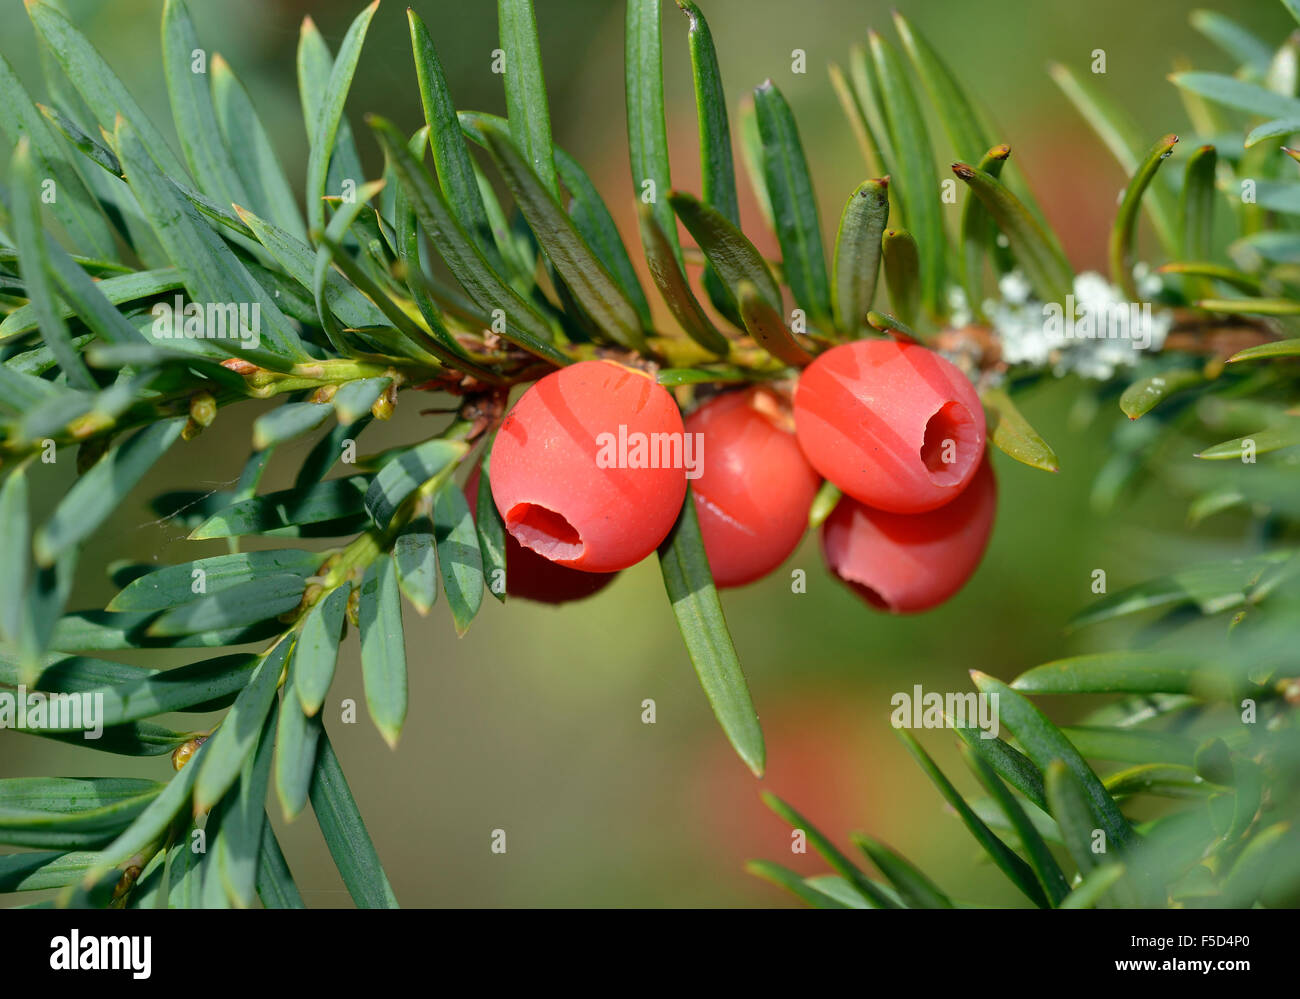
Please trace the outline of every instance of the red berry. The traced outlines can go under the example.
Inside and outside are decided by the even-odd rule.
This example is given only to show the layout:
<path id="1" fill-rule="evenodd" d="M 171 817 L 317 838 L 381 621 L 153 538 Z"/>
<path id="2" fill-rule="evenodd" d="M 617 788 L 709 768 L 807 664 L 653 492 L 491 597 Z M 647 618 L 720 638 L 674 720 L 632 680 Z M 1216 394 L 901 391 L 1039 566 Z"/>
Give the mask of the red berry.
<path id="1" fill-rule="evenodd" d="M 506 556 L 506 591 L 508 596 L 556 605 L 587 598 L 606 587 L 618 574 L 585 572 L 559 565 L 520 545 L 513 536 L 507 535 L 505 540 Z M 476 466 L 464 487 L 471 513 L 477 518 L 477 504 L 480 470 Z"/>
<path id="2" fill-rule="evenodd" d="M 609 361 L 588 361 L 565 367 L 541 379 L 522 396 L 504 420 L 493 447 L 491 491 L 508 531 L 524 546 L 554 562 L 589 572 L 613 572 L 635 564 L 655 550 L 674 525 L 686 493 L 685 465 L 692 460 L 679 411 L 671 395 L 644 373 Z"/>
<path id="3" fill-rule="evenodd" d="M 809 510 L 821 480 L 802 454 L 795 437 L 789 408 L 768 390 L 757 388 L 723 395 L 704 404 L 685 420 L 687 434 L 702 434 L 704 460 L 700 477 L 691 484 L 701 532 L 716 585 L 722 587 L 738 586 L 757 580 L 779 566 L 797 547 L 806 528 Z"/>
<path id="4" fill-rule="evenodd" d="M 984 451 L 985 415 L 971 382 L 950 362 L 922 346 L 886 340 L 858 340 L 826 351 L 802 372 L 793 400 L 799 444 L 813 467 L 847 494 L 872 507 L 890 512 L 913 514 L 935 509 L 956 497 L 972 479 Z"/>
<path id="5" fill-rule="evenodd" d="M 933 608 L 958 592 L 978 566 L 991 534 L 996 508 L 996 484 L 989 459 L 983 458 L 968 488 L 949 504 L 927 513 L 910 515 L 882 512 L 844 496 L 822 527 L 822 551 L 831 570 L 874 607 L 896 613 L 913 613 Z"/>

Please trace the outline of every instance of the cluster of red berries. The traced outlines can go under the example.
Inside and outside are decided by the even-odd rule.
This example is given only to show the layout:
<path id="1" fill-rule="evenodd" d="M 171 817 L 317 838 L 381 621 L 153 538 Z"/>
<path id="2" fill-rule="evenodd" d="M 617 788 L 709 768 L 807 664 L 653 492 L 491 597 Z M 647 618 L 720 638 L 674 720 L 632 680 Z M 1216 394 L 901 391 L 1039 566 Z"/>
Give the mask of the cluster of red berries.
<path id="1" fill-rule="evenodd" d="M 898 613 L 926 610 L 954 595 L 976 569 L 991 533 L 996 503 L 995 481 L 985 451 L 985 419 L 971 382 L 952 363 L 918 344 L 864 339 L 826 351 L 804 370 L 790 399 L 769 387 L 754 387 L 715 396 L 683 418 L 672 395 L 643 372 L 609 361 L 587 361 L 558 370 L 534 384 L 509 412 L 498 433 L 491 458 L 491 493 L 508 532 L 507 590 L 511 594 L 554 604 L 587 596 L 654 551 L 673 528 L 690 483 L 704 545 L 717 586 L 734 588 L 774 571 L 798 546 L 823 477 L 844 494 L 822 526 L 822 551 L 832 571 L 874 607 Z M 467 485 L 471 503 L 476 498 L 476 480 Z"/>

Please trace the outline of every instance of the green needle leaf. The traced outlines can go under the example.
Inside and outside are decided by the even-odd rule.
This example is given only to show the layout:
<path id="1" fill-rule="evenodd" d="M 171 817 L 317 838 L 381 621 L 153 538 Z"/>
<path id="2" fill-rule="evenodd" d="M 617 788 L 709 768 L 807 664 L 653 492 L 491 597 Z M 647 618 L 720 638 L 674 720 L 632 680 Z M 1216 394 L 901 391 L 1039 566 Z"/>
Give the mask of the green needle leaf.
<path id="1" fill-rule="evenodd" d="M 814 358 L 796 340 L 777 310 L 761 293 L 755 285 L 747 281 L 742 281 L 737 289 L 741 315 L 747 330 L 757 343 L 776 359 L 792 366 L 807 366 Z"/>
<path id="2" fill-rule="evenodd" d="M 498 0 L 500 44 L 505 56 L 504 80 L 509 123 L 515 146 L 524 157 L 547 191 L 555 198 L 559 195 L 554 159 L 550 118 L 534 9 L 531 0 Z"/>
<path id="3" fill-rule="evenodd" d="M 988 413 L 988 436 L 999 449 L 1021 463 L 1053 473 L 1059 470 L 1058 458 L 1053 450 L 1023 416 L 1005 390 L 1000 388 L 987 388 L 980 395 Z"/>
<path id="4" fill-rule="evenodd" d="M 312 718 L 318 714 L 328 693 L 335 673 L 339 646 L 351 587 L 344 584 L 333 589 L 314 605 L 304 620 L 294 653 L 294 684 L 303 712 Z"/>
<path id="5" fill-rule="evenodd" d="M 1160 166 L 1172 153 L 1173 147 L 1179 140 L 1177 136 L 1171 134 L 1160 139 L 1145 156 L 1125 189 L 1118 213 L 1112 227 L 1109 245 L 1111 277 L 1131 301 L 1141 301 L 1133 276 L 1133 251 L 1138 215 L 1142 198 Z"/>
<path id="6" fill-rule="evenodd" d="M 625 84 L 629 148 L 634 192 L 641 203 L 651 205 L 660 228 L 668 240 L 677 264 L 681 266 L 682 256 L 672 210 L 665 198 L 671 187 L 671 178 L 665 109 L 659 0 L 628 0 L 625 27 Z"/>
<path id="7" fill-rule="evenodd" d="M 483 565 L 476 526 L 463 492 L 454 482 L 447 481 L 434 496 L 433 517 L 439 567 L 457 634 L 463 636 L 481 607 L 484 584 Z"/>
<path id="8" fill-rule="evenodd" d="M 892 908 L 896 907 L 877 885 L 858 868 L 823 834 L 800 814 L 780 798 L 771 792 L 763 792 L 762 799 L 765 805 L 795 829 L 802 831 L 809 842 L 837 873 L 848 881 L 854 890 L 873 908 Z"/>
<path id="9" fill-rule="evenodd" d="M 843 210 L 839 225 L 834 256 L 834 282 L 832 286 L 832 305 L 837 329 L 846 336 L 858 336 L 867 326 L 867 315 L 873 303 L 879 272 L 883 235 L 889 214 L 888 178 L 866 181 L 856 189 Z"/>
<path id="10" fill-rule="evenodd" d="M 491 445 L 485 450 L 481 463 L 474 511 L 485 579 L 489 590 L 500 602 L 505 602 L 507 595 L 507 542 L 505 525 L 491 493 L 490 469 Z"/>
<path id="11" fill-rule="evenodd" d="M 359 592 L 358 617 L 360 626 L 362 667 L 367 703 L 371 718 L 390 747 L 395 749 L 407 712 L 407 669 L 399 590 L 395 566 L 389 556 L 380 556 L 366 570 Z"/>
<path id="12" fill-rule="evenodd" d="M 484 123 L 483 130 L 491 153 L 513 194 L 517 205 L 552 264 L 579 303 L 601 331 L 615 343 L 632 350 L 642 351 L 646 348 L 639 314 L 620 286 L 582 238 L 571 220 L 517 151 L 507 135 L 498 132 L 494 124 Z"/>
<path id="13" fill-rule="evenodd" d="M 306 201 L 309 230 L 322 231 L 325 226 L 324 199 L 327 194 L 340 195 L 344 192 L 327 191 L 330 160 L 334 156 L 347 96 L 371 20 L 380 1 L 374 0 L 351 24 L 341 44 L 313 120 L 308 168 Z"/>
<path id="14" fill-rule="evenodd" d="M 34 544 L 37 561 L 44 566 L 53 565 L 58 558 L 92 535 L 107 518 L 117 509 L 140 480 L 178 438 L 186 422 L 184 417 L 154 423 L 111 451 L 76 481 L 45 524 L 36 533 Z"/>
<path id="15" fill-rule="evenodd" d="M 247 757 L 242 768 L 236 791 L 222 815 L 217 843 L 217 868 L 229 902 L 237 908 L 252 908 L 257 899 L 256 884 L 264 831 L 268 823 L 264 805 L 269 784 L 273 755 L 276 743 L 274 718 L 269 713 L 259 735 L 256 751 Z"/>
<path id="16" fill-rule="evenodd" d="M 997 228 L 984 203 L 971 191 L 963 204 L 961 223 L 962 277 L 968 305 L 975 317 L 983 317 L 984 287 L 984 263 L 988 254 L 997 252 Z M 980 159 L 978 168 L 995 178 L 999 177 L 1010 152 L 1009 146 L 1001 145 L 989 149 Z"/>
<path id="17" fill-rule="evenodd" d="M 729 351 L 729 343 L 725 336 L 717 329 L 699 303 L 685 276 L 673 254 L 673 246 L 660 226 L 651 205 L 638 204 L 639 224 L 647 262 L 653 281 L 672 314 L 690 338 L 714 355 L 724 357 Z"/>
<path id="18" fill-rule="evenodd" d="M 885 280 L 894 313 L 908 326 L 915 326 L 918 322 L 921 300 L 921 282 L 919 253 L 916 241 L 910 232 L 902 229 L 886 229 L 882 235 L 882 252 Z"/>
<path id="19" fill-rule="evenodd" d="M 320 736 L 315 770 L 310 793 L 312 806 L 323 837 L 351 897 L 359 908 L 397 908 L 398 904 L 390 883 L 384 871 L 328 737 L 322 730 Z"/>
<path id="20" fill-rule="evenodd" d="M 298 656 L 301 650 L 295 649 L 280 705 L 274 742 L 276 747 L 275 772 L 276 791 L 286 820 L 293 820 L 304 810 L 308 802 L 311 779 L 315 768 L 316 749 L 322 724 L 318 716 L 309 716 L 305 713 L 298 688 Z"/>
<path id="21" fill-rule="evenodd" d="M 366 493 L 364 504 L 378 528 L 385 529 L 403 502 L 421 486 L 437 476 L 461 458 L 469 449 L 463 441 L 432 439 L 405 451 L 384 465 L 371 483 Z"/>
<path id="22" fill-rule="evenodd" d="M 953 163 L 952 168 L 954 173 L 971 187 L 972 192 L 981 200 L 996 224 L 1009 241 L 1012 251 L 1024 270 L 1031 284 L 1045 303 L 1064 303 L 1073 286 L 1073 273 L 1060 248 L 1017 198 L 991 174 L 962 163 Z"/>
<path id="23" fill-rule="evenodd" d="M 206 752 L 194 786 L 195 815 L 209 811 L 237 780 L 245 760 L 255 748 L 264 723 L 270 713 L 283 669 L 293 643 L 292 637 L 286 637 L 262 657 L 248 684 L 240 693 L 216 732 L 205 746 Z M 192 760 L 189 766 L 194 766 L 197 761 Z"/>
<path id="24" fill-rule="evenodd" d="M 1191 369 L 1173 369 L 1141 379 L 1128 386 L 1121 395 L 1119 402 L 1121 410 L 1131 419 L 1136 419 L 1148 412 L 1165 399 L 1184 390 L 1204 384 L 1207 378 L 1202 371 Z"/>
<path id="25" fill-rule="evenodd" d="M 414 519 L 401 530 L 393 545 L 393 557 L 397 569 L 399 586 L 402 592 L 422 616 L 427 614 L 436 601 L 438 592 L 438 577 L 434 529 L 432 521 L 425 515 Z"/>
<path id="26" fill-rule="evenodd" d="M 755 90 L 755 107 L 763 148 L 763 160 L 767 191 L 773 210 L 776 232 L 782 253 L 784 274 L 797 303 L 814 319 L 829 318 L 831 313 L 829 288 L 816 201 L 806 159 L 793 113 L 784 97 L 770 80 Z"/>
<path id="27" fill-rule="evenodd" d="M 690 657 L 714 712 L 737 753 L 755 775 L 762 776 L 765 753 L 762 732 L 738 658 L 722 612 L 701 538 L 693 497 L 689 490 L 676 525 L 658 551 L 666 589 Z"/>
<path id="28" fill-rule="evenodd" d="M 782 304 L 781 291 L 762 255 L 743 233 L 717 210 L 684 192 L 673 191 L 667 196 L 672 208 L 715 268 L 718 275 L 737 297 L 741 282 L 750 281 L 771 305 L 779 309 Z"/>
<path id="29" fill-rule="evenodd" d="M 193 540 L 275 533 L 296 537 L 298 529 L 312 525 L 328 526 L 366 513 L 364 501 L 371 480 L 362 475 L 318 483 L 306 488 L 297 488 L 270 493 L 238 502 L 214 514 L 190 534 Z"/>
<path id="30" fill-rule="evenodd" d="M 1005 684 L 979 671 L 972 671 L 972 677 L 982 693 L 998 695 L 1002 723 L 1014 733 L 1027 754 L 1042 771 L 1054 760 L 1063 760 L 1087 792 L 1093 812 L 1112 843 L 1121 848 L 1135 842 L 1136 835 L 1113 799 L 1078 751 L 1052 723 L 1027 699 Z"/>
<path id="31" fill-rule="evenodd" d="M 817 908 L 826 909 L 847 909 L 856 907 L 816 888 L 798 874 L 780 865 L 767 861 L 755 860 L 749 862 L 744 866 L 746 871 L 792 893 L 805 902 Z"/>
<path id="32" fill-rule="evenodd" d="M 879 841 L 857 832 L 853 837 L 854 842 L 871 860 L 897 890 L 901 898 L 912 908 L 949 909 L 953 907 L 950 899 L 926 876 L 905 858 Z"/>

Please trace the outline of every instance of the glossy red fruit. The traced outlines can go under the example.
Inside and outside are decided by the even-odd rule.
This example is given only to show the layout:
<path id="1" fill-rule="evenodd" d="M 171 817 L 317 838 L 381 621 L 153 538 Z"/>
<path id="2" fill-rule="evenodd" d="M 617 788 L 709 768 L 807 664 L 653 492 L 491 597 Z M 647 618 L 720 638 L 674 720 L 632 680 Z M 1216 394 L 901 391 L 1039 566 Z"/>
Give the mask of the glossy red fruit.
<path id="1" fill-rule="evenodd" d="M 513 536 L 507 535 L 505 540 L 506 556 L 506 591 L 508 596 L 557 605 L 587 598 L 606 587 L 619 574 L 585 572 L 557 564 L 520 545 Z M 480 469 L 476 466 L 465 486 L 465 492 L 472 515 L 477 519 L 477 503 L 480 475 Z"/>
<path id="2" fill-rule="evenodd" d="M 804 457 L 793 432 L 793 419 L 788 406 L 769 390 L 758 388 L 724 394 L 704 404 L 686 419 L 686 433 L 703 435 L 702 475 L 691 484 L 704 545 L 717 587 L 733 587 L 752 582 L 774 570 L 795 550 L 806 529 L 809 510 L 821 480 Z"/>
<path id="3" fill-rule="evenodd" d="M 671 395 L 642 372 L 608 361 L 589 361 L 568 366 L 541 379 L 522 396 L 504 420 L 493 447 L 491 490 L 507 529 L 521 545 L 554 562 L 587 572 L 611 572 L 632 566 L 654 551 L 674 525 L 686 495 L 686 467 L 697 459 L 691 442 L 684 435 L 681 415 Z"/>
<path id="4" fill-rule="evenodd" d="M 913 514 L 935 509 L 954 499 L 970 483 L 984 452 L 986 418 L 972 383 L 953 364 L 923 346 L 887 340 L 860 340 L 827 350 L 803 371 L 793 399 L 798 440 L 813 467 L 852 498 L 883 511 Z"/>
<path id="5" fill-rule="evenodd" d="M 922 514 L 893 514 L 871 508 L 845 496 L 822 526 L 822 551 L 831 570 L 875 608 L 896 613 L 914 613 L 935 607 L 957 593 L 978 567 L 992 531 L 996 508 L 996 482 L 987 456 L 979 464 L 969 486 L 949 504 Z"/>

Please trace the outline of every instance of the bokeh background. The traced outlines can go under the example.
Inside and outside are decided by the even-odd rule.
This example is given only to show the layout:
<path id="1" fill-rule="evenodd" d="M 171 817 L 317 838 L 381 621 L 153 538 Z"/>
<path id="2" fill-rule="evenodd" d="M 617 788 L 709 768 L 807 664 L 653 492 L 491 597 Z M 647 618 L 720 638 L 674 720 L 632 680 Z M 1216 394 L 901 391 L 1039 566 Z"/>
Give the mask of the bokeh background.
<path id="1" fill-rule="evenodd" d="M 724 604 L 767 736 L 769 772 L 757 782 L 734 756 L 713 719 L 685 656 L 653 562 L 635 567 L 591 601 L 561 610 L 488 600 L 470 633 L 458 640 L 441 603 L 426 620 L 405 609 L 412 708 L 399 749 L 391 753 L 366 719 L 355 637 L 345 647 L 325 720 L 400 900 L 405 906 L 770 906 L 791 904 L 779 891 L 743 873 L 745 859 L 766 856 L 810 873 L 821 869 L 815 858 L 791 857 L 789 830 L 758 801 L 764 787 L 782 795 L 847 848 L 850 829 L 865 830 L 907 854 L 958 899 L 991 904 L 1018 904 L 890 731 L 890 696 L 919 682 L 929 690 L 967 690 L 970 668 L 1008 679 L 1034 664 L 1094 648 L 1107 634 L 1065 635 L 1064 623 L 1088 598 L 1091 571 L 1106 568 L 1112 588 L 1158 573 L 1169 561 L 1236 544 L 1233 524 L 1168 545 L 1185 513 L 1170 497 L 1150 489 L 1102 517 L 1088 499 L 1119 410 L 1079 408 L 1081 385 L 1069 380 L 1044 385 L 1023 398 L 1021 407 L 1060 455 L 1061 473 L 1047 476 L 994 455 L 1001 493 L 996 532 L 982 568 L 956 600 L 920 618 L 893 618 L 869 609 L 827 575 L 811 537 L 783 569 L 759 585 L 724 595 Z M 825 72 L 873 27 L 892 36 L 889 11 L 896 6 L 933 42 L 991 110 L 1078 268 L 1102 268 L 1107 227 L 1124 177 L 1045 74 L 1051 59 L 1086 69 L 1095 48 L 1107 52 L 1105 86 L 1153 137 L 1187 127 L 1168 73 L 1179 55 L 1208 68 L 1225 69 L 1224 59 L 1187 25 L 1192 5 L 1178 0 L 1099 0 L 1077 5 L 1003 0 L 704 0 L 732 103 L 769 76 L 784 90 L 798 117 L 830 238 L 846 195 L 867 175 Z M 536 0 L 556 140 L 585 164 L 636 247 L 622 92 L 622 4 L 613 0 Z M 227 57 L 249 87 L 292 177 L 305 175 L 307 152 L 293 76 L 300 19 L 312 16 L 334 48 L 361 5 L 357 0 L 189 0 L 204 42 Z M 145 499 L 170 488 L 219 488 L 239 475 L 259 403 L 223 413 L 203 438 L 174 452 L 84 552 L 73 605 L 101 606 L 114 590 L 98 569 L 116 558 L 172 563 L 219 552 L 150 515 Z M 170 121 L 159 64 L 161 0 L 61 0 L 158 123 Z M 371 177 L 383 166 L 360 115 L 375 109 L 412 131 L 421 119 L 402 2 L 387 0 L 377 12 L 348 108 Z M 490 0 L 412 0 L 433 33 L 459 107 L 505 112 L 500 80 L 488 67 L 496 41 L 496 5 Z M 169 775 L 168 758 L 134 761 L 0 731 L 0 776 Z M 664 45 L 675 185 L 699 190 L 685 18 L 666 0 Z M 309 906 L 349 905 L 310 813 L 287 826 L 272 806 L 278 833 Z M 41 92 L 33 33 L 17 0 L 3 0 L 0 47 L 35 92 Z M 437 421 L 406 396 L 394 421 L 367 431 L 365 451 L 417 439 Z M 1285 11 L 1270 0 L 1206 0 L 1270 39 L 1289 30 Z M 287 486 L 311 440 L 280 449 L 264 487 Z M 930 731 L 921 738 L 952 775 L 963 774 L 949 734 Z M 71 482 L 71 461 L 40 476 L 45 509 Z M 337 703 L 348 696 L 362 705 L 356 725 L 339 725 Z M 808 571 L 807 594 L 790 592 L 793 569 Z M 507 854 L 489 851 L 493 829 L 507 832 Z M 807 74 L 791 72 L 794 48 L 807 51 Z M 641 724 L 644 698 L 657 702 L 657 723 Z M 147 659 L 156 665 L 187 661 L 185 652 Z M 746 200 L 749 230 L 762 230 L 751 200 Z M 950 154 L 936 132 L 941 162 Z"/>

